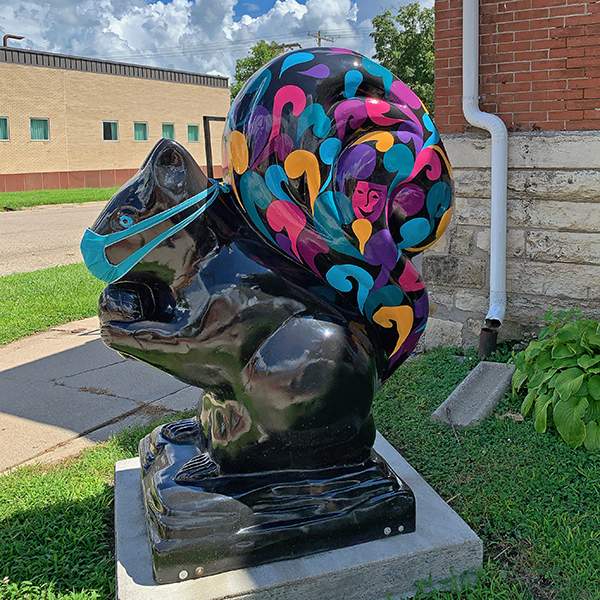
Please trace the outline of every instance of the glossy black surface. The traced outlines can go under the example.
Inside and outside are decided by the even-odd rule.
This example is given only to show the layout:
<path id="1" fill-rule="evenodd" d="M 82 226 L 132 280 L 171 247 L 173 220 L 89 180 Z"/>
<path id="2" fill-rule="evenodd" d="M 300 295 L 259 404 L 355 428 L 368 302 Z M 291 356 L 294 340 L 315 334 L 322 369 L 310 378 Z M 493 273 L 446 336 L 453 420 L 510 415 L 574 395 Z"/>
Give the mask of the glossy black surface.
<path id="1" fill-rule="evenodd" d="M 160 427 L 144 439 L 140 448 L 143 476 L 143 486 L 153 553 L 155 578 L 160 583 L 167 583 L 309 554 L 415 530 L 415 502 L 413 493 L 375 452 L 364 462 L 320 469 L 270 471 L 245 474 L 224 474 L 203 447 L 198 420 L 194 418 Z"/>
<path id="2" fill-rule="evenodd" d="M 109 275 L 99 303 L 103 342 L 123 355 L 139 359 L 204 390 L 196 418 L 157 430 L 142 442 L 143 480 L 158 581 L 175 581 L 182 571 L 193 577 L 368 540 L 414 530 L 414 497 L 372 450 L 375 432 L 371 406 L 375 391 L 412 351 L 425 326 L 428 311 L 426 290 L 409 258 L 441 236 L 451 214 L 452 176 L 437 132 L 416 96 L 378 65 L 345 50 L 315 49 L 283 55 L 254 76 L 236 99 L 225 126 L 226 185 L 219 188 L 203 174 L 187 151 L 174 141 L 160 140 L 137 175 L 117 193 L 87 235 L 88 246 L 107 241 L 103 261 L 116 267 L 133 254 L 160 241 L 131 267 Z M 133 233 L 114 243 L 115 234 L 130 227 Z M 187 201 L 192 203 L 179 213 L 165 213 Z M 143 221 L 153 225 L 141 231 Z"/>

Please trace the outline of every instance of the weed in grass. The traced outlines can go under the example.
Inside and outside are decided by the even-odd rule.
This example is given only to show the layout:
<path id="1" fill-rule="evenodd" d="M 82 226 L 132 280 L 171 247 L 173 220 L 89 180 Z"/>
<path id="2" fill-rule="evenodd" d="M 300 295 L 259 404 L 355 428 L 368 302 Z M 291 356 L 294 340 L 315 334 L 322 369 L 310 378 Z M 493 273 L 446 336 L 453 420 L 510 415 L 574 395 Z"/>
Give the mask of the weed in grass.
<path id="1" fill-rule="evenodd" d="M 15 192 L 8 192 L 0 193 L 0 212 L 5 209 L 16 210 L 28 207 L 59 204 L 82 203 L 94 201 L 108 201 L 115 193 L 119 189 L 116 187 L 111 188 L 88 188 L 74 189 L 42 190 Z"/>
<path id="2" fill-rule="evenodd" d="M 44 330 L 50 327 L 73 320 L 96 315 L 98 298 L 105 284 L 92 276 L 83 264 L 72 264 L 33 272 L 16 274 L 0 277 L 0 345 L 13 341 L 25 335 Z"/>
<path id="3" fill-rule="evenodd" d="M 431 582 L 418 582 L 417 587 L 417 592 L 414 597 L 416 600 L 531 600 L 534 596 L 518 581 L 513 582 L 507 581 L 506 573 L 492 564 L 489 564 L 477 574 L 470 573 L 460 577 L 453 576 L 441 583 L 442 590 L 435 590 Z"/>

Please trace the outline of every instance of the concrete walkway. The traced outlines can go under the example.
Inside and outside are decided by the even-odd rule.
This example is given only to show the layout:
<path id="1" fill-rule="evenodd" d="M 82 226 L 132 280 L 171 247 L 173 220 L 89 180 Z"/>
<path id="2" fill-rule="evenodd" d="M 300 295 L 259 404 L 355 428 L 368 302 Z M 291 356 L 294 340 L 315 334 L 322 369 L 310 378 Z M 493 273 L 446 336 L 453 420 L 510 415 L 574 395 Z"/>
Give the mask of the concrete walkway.
<path id="1" fill-rule="evenodd" d="M 195 407 L 200 390 L 186 385 L 156 369 L 139 362 L 127 360 L 103 344 L 99 335 L 98 319 L 94 317 L 65 324 L 0 347 L 0 472 L 28 462 L 53 462 L 76 454 L 85 447 L 99 441 L 105 441 L 114 432 L 136 423 L 145 423 L 170 412 Z"/>

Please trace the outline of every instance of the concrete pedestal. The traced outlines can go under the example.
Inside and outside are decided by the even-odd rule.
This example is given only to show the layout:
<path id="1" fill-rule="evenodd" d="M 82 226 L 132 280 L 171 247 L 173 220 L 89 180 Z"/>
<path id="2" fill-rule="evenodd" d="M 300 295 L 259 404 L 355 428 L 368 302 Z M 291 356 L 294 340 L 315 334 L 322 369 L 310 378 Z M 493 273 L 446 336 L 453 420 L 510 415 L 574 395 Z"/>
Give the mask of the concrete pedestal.
<path id="1" fill-rule="evenodd" d="M 118 461 L 115 473 L 115 513 L 117 580 L 117 599 L 122 600 L 297 600 L 373 600 L 409 597 L 416 591 L 415 582 L 430 580 L 437 587 L 443 587 L 453 575 L 459 577 L 462 573 L 475 572 L 482 567 L 482 542 L 466 524 L 434 491 L 379 433 L 374 448 L 414 491 L 417 509 L 417 529 L 415 533 L 406 534 L 313 555 L 176 583 L 159 585 L 153 581 L 152 564 L 142 497 L 139 458 Z"/>

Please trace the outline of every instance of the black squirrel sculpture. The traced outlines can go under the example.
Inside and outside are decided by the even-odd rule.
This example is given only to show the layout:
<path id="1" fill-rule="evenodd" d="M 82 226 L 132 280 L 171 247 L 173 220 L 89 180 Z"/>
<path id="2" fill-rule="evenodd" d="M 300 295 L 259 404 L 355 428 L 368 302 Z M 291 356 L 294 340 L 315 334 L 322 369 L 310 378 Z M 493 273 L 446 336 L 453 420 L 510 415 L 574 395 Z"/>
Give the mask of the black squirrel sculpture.
<path id="1" fill-rule="evenodd" d="M 453 185 L 450 166 L 438 134 L 423 104 L 411 90 L 383 67 L 349 50 L 318 48 L 284 54 L 261 69 L 245 85 L 231 107 L 224 130 L 224 184 L 209 180 L 184 148 L 172 140 L 159 140 L 136 176 L 120 189 L 82 241 L 82 253 L 91 272 L 108 283 L 99 301 L 102 340 L 121 354 L 146 362 L 203 391 L 196 417 L 160 427 L 140 443 L 143 484 L 157 582 L 172 582 L 415 530 L 413 493 L 374 451 L 375 429 L 371 408 L 375 391 L 412 352 L 425 326 L 429 309 L 425 285 L 409 258 L 435 242 L 447 227 L 452 211 Z"/>

